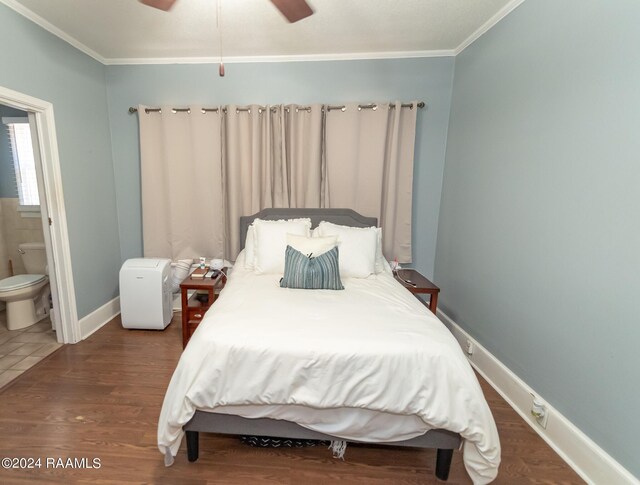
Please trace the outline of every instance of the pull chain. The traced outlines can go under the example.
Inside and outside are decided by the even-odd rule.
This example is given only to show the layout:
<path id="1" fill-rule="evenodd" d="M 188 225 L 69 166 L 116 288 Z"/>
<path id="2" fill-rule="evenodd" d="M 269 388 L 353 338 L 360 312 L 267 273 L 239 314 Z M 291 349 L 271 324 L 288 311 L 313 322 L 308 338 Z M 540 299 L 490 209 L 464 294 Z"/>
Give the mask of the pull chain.
<path id="1" fill-rule="evenodd" d="M 219 51 L 220 55 L 219 74 L 220 77 L 224 77 L 225 71 L 223 60 L 222 36 L 222 31 L 221 4 L 222 0 L 217 0 L 217 14 L 216 18 L 217 22 L 217 27 L 219 35 Z"/>

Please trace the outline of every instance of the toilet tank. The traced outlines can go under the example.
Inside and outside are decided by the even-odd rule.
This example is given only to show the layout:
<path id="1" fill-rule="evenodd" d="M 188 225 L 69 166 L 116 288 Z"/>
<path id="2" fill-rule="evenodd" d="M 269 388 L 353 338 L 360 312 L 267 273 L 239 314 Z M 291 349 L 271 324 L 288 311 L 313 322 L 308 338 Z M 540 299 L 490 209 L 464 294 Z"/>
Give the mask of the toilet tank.
<path id="1" fill-rule="evenodd" d="M 45 247 L 44 243 L 23 243 L 18 246 L 21 257 L 26 270 L 27 274 L 46 274 L 47 261 Z"/>

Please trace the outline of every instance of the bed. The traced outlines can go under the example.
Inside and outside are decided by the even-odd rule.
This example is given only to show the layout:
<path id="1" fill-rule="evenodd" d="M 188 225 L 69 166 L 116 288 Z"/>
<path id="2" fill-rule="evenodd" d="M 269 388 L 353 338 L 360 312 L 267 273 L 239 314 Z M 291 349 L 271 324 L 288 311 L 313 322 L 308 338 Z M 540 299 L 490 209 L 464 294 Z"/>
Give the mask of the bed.
<path id="1" fill-rule="evenodd" d="M 466 469 L 475 484 L 489 483 L 495 478 L 500 459 L 500 447 L 495 423 L 472 370 L 457 343 L 444 325 L 386 271 L 364 279 L 344 278 L 344 291 L 280 289 L 277 275 L 257 275 L 243 266 L 246 251 L 242 251 L 220 297 L 207 313 L 181 357 L 166 394 L 158 426 L 158 446 L 169 466 L 186 434 L 188 461 L 197 461 L 199 432 L 365 443 L 436 448 L 436 477 L 446 481 L 454 449 L 463 448 Z M 241 241 L 245 241 L 248 227 L 256 219 L 273 220 L 309 217 L 314 227 L 322 220 L 353 227 L 377 226 L 377 221 L 346 209 L 267 209 L 241 220 Z"/>

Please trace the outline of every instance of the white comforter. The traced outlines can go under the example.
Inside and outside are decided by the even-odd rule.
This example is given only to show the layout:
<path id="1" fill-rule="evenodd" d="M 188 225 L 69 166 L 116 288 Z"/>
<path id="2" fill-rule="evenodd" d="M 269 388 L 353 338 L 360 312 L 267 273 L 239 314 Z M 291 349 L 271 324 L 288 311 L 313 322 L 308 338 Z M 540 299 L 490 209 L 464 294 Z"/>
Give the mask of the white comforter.
<path id="1" fill-rule="evenodd" d="M 364 279 L 343 279 L 345 291 L 281 289 L 278 275 L 258 275 L 244 270 L 242 252 L 220 298 L 207 313 L 181 357 L 166 394 L 158 426 L 158 444 L 161 452 L 176 456 L 183 435 L 182 426 L 187 423 L 197 409 L 235 413 L 239 409 L 264 409 L 260 415 L 283 419 L 283 409 L 311 408 L 321 411 L 359 409 L 407 417 L 397 436 L 372 433 L 365 425 L 359 435 L 358 427 L 350 426 L 341 437 L 366 441 L 393 441 L 419 435 L 431 428 L 441 428 L 462 434 L 465 467 L 475 484 L 488 483 L 495 478 L 500 460 L 500 445 L 495 423 L 474 373 L 453 336 L 431 312 L 387 273 Z M 304 426 L 314 429 L 313 422 L 300 422 Z M 407 430 L 407 424 L 415 423 L 415 430 Z M 318 425 L 318 431 L 327 432 L 327 428 Z"/>

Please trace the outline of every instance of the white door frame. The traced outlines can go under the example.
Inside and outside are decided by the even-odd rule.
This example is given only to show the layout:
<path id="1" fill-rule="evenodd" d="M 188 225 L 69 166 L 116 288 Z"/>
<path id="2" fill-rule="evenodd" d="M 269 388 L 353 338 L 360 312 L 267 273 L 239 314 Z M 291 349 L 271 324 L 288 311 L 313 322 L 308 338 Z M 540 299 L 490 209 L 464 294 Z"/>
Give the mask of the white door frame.
<path id="1" fill-rule="evenodd" d="M 56 337 L 59 342 L 63 341 L 62 331 L 57 332 L 57 317 L 60 313 L 59 296 L 55 275 L 56 267 L 55 260 L 52 249 L 53 246 L 49 221 L 51 219 L 49 211 L 44 182 L 42 156 L 40 150 L 40 137 L 37 125 L 35 112 L 29 110 L 28 115 L 35 166 L 40 208 L 40 216 L 42 227 L 46 253 L 46 260 L 48 268 L 49 283 L 53 308 L 51 319 L 54 330 L 56 330 Z M 45 306 L 49 302 L 44 302 Z"/>
<path id="2" fill-rule="evenodd" d="M 63 192 L 53 107 L 52 103 L 0 86 L 0 103 L 19 109 L 34 113 L 38 136 L 38 144 L 40 153 L 43 184 L 46 203 L 46 211 L 51 220 L 50 231 L 51 251 L 54 263 L 54 283 L 58 293 L 57 330 L 58 340 L 64 343 L 75 343 L 81 340 L 71 261 L 71 257 Z"/>

